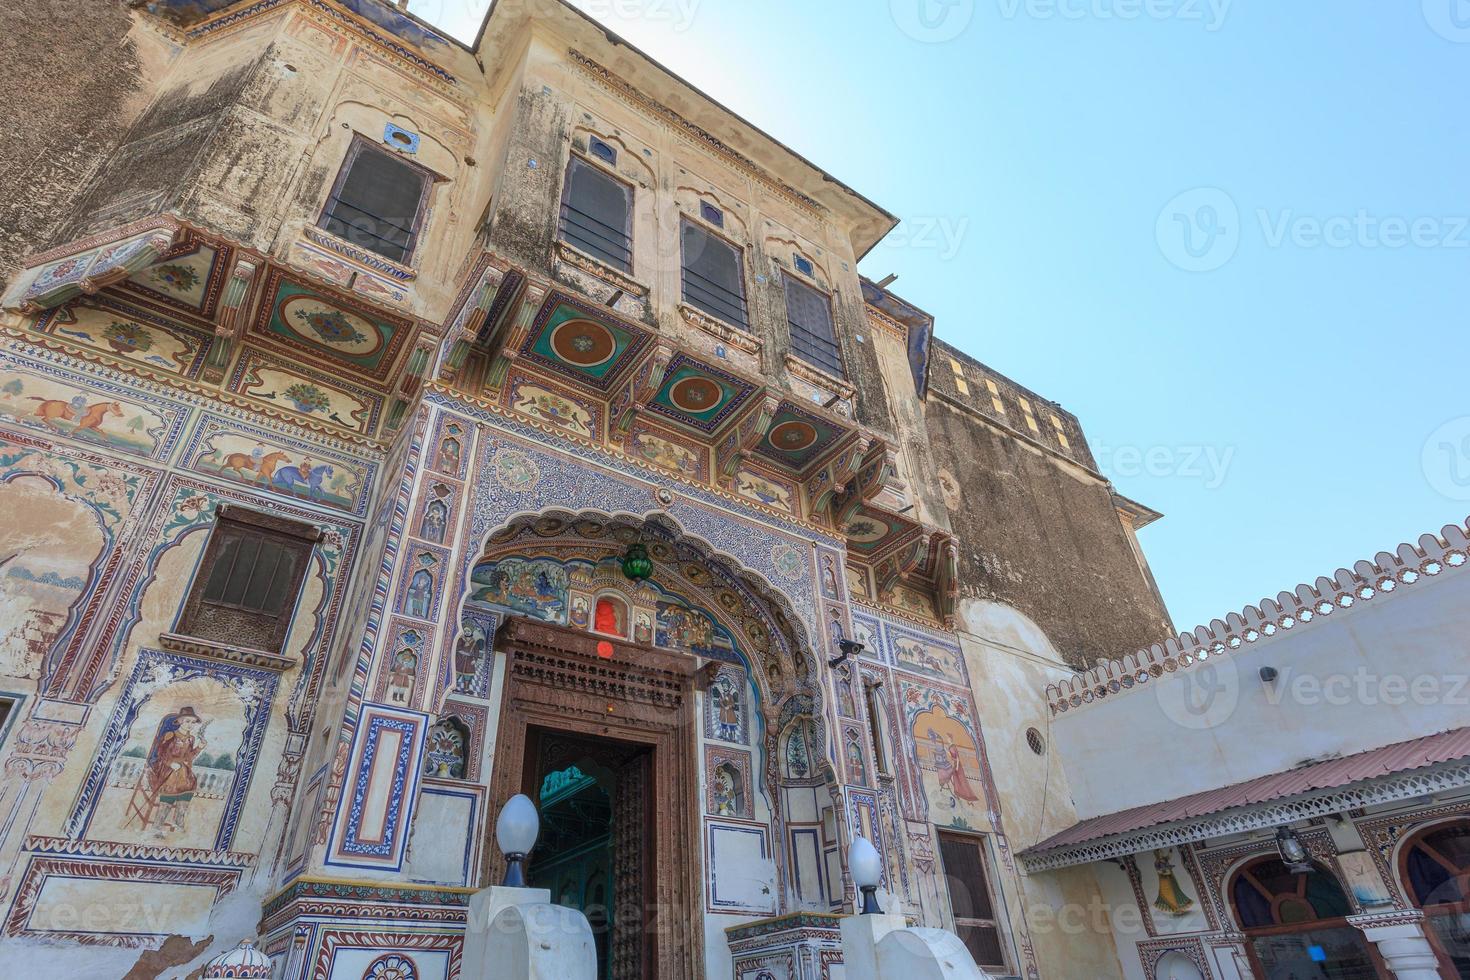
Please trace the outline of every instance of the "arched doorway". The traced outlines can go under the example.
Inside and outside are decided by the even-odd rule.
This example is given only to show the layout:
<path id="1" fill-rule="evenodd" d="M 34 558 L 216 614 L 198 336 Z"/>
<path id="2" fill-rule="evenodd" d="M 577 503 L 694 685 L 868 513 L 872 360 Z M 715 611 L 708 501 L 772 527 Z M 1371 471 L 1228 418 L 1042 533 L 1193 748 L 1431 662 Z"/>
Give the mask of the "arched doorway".
<path id="1" fill-rule="evenodd" d="M 789 792 L 815 801 L 835 779 L 808 629 L 790 600 L 757 574 L 687 533 L 666 517 L 548 512 L 518 518 L 489 535 L 466 577 L 462 618 L 492 632 L 494 651 L 505 658 L 491 785 L 491 808 L 518 791 L 542 800 L 557 852 L 531 855 L 531 882 L 582 908 L 594 923 L 609 905 L 611 920 L 599 951 L 606 980 L 703 974 L 703 909 L 729 902 L 750 914 L 774 915 L 798 906 L 813 875 L 792 874 L 785 820 Z M 650 579 L 630 578 L 621 560 L 632 544 L 644 545 L 654 567 Z M 625 926 L 630 905 L 656 909 L 659 922 L 644 921 L 641 935 Z M 569 796 L 557 794 L 573 768 L 596 778 Z M 499 875 L 498 855 L 489 848 L 487 881 Z M 572 850 L 587 855 L 585 863 L 566 860 Z M 802 735 L 796 749 L 790 735 L 797 727 Z M 612 866 L 611 889 L 601 867 Z M 794 751 L 799 763 L 783 765 Z"/>
<path id="2" fill-rule="evenodd" d="M 1401 879 L 1410 898 L 1425 914 L 1425 930 L 1440 959 L 1442 976 L 1470 979 L 1470 820 L 1459 820 L 1421 830 L 1401 850 Z"/>
<path id="3" fill-rule="evenodd" d="M 1353 910 L 1348 897 L 1333 874 L 1315 863 L 1310 871 L 1295 874 L 1279 857 L 1271 856 L 1248 861 L 1231 879 L 1228 896 L 1236 918 L 1245 936 L 1255 975 L 1266 980 L 1391 980 L 1391 975 L 1364 934 L 1346 921 Z"/>

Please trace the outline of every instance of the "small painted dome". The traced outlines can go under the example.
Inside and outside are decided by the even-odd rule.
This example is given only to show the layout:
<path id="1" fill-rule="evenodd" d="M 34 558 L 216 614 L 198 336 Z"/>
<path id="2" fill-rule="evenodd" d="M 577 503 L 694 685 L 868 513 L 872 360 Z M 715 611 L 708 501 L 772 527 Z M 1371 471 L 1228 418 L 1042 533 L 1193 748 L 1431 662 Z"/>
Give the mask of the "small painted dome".
<path id="1" fill-rule="evenodd" d="M 269 978 L 271 973 L 271 960 L 257 949 L 252 941 L 244 940 L 236 947 L 227 951 L 209 962 L 202 973 L 203 980 L 213 980 L 213 978 Z"/>

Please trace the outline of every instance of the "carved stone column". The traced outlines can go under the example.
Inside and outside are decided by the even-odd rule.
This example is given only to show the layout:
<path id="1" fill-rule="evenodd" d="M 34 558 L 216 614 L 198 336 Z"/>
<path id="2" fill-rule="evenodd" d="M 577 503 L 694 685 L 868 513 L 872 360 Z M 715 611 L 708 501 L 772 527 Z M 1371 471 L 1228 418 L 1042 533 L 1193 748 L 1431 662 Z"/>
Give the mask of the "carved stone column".
<path id="1" fill-rule="evenodd" d="M 1423 924 L 1424 913 L 1419 910 L 1395 909 L 1387 911 L 1362 914 L 1348 917 L 1348 923 L 1361 930 L 1369 941 L 1373 942 L 1397 980 L 1437 980 L 1440 976 L 1437 957 L 1424 931 Z"/>

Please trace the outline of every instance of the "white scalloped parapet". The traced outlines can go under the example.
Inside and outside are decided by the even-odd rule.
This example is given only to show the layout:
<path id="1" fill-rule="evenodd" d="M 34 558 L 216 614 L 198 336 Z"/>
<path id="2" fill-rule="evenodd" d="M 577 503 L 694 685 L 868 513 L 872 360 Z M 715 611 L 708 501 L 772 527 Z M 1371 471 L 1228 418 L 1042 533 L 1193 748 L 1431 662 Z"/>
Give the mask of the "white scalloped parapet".
<path id="1" fill-rule="evenodd" d="M 1470 548 L 1470 524 L 1444 526 L 1438 537 L 1426 533 L 1416 544 L 1404 543 L 1393 552 L 1381 552 L 1371 561 L 1358 561 L 1351 570 L 1340 568 L 1332 578 L 1323 577 L 1260 603 L 1167 641 L 1095 667 L 1063 682 L 1048 685 L 1045 694 L 1053 715 L 1075 710 L 1102 699 L 1124 694 L 1168 672 L 1177 671 L 1290 631 L 1300 630 L 1332 615 L 1342 615 L 1362 603 L 1381 600 L 1396 591 L 1465 566 Z"/>

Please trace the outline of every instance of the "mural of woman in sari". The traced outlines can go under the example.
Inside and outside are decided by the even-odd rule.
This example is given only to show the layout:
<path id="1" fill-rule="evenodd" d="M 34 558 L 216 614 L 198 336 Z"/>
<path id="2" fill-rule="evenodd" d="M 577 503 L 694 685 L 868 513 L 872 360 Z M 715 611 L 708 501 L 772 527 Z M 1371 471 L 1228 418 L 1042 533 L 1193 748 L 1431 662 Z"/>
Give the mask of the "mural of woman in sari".
<path id="1" fill-rule="evenodd" d="M 957 806 L 959 801 L 976 802 L 979 798 L 974 792 L 966 775 L 959 747 L 950 733 L 944 733 L 942 737 L 942 749 L 937 759 L 939 783 L 941 787 L 948 790 L 951 795 L 950 806 Z"/>

